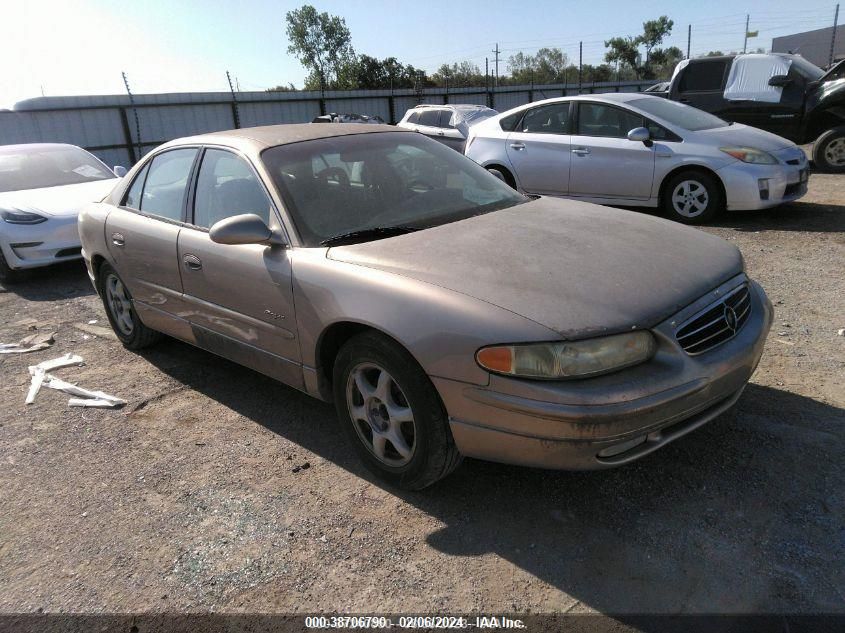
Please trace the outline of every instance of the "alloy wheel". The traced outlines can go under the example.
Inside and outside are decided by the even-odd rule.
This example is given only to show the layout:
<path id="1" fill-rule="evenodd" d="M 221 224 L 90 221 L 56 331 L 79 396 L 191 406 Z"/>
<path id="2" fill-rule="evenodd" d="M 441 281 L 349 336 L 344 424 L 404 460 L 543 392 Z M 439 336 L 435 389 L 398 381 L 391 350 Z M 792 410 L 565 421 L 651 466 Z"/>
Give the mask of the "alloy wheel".
<path id="1" fill-rule="evenodd" d="M 347 407 L 356 433 L 367 449 L 380 461 L 388 466 L 397 467 L 404 466 L 410 462 L 416 448 L 416 429 L 413 412 L 401 388 L 391 375 L 382 367 L 374 363 L 361 363 L 353 368 L 348 377 L 346 388 Z"/>
<path id="2" fill-rule="evenodd" d="M 106 278 L 105 282 L 106 302 L 109 308 L 114 322 L 123 334 L 130 337 L 134 329 L 134 322 L 132 314 L 132 304 L 127 290 L 119 278 L 114 274 L 109 274 Z"/>
<path id="3" fill-rule="evenodd" d="M 824 157 L 828 164 L 837 167 L 841 167 L 845 166 L 845 137 L 840 137 L 831 141 L 824 149 Z"/>
<path id="4" fill-rule="evenodd" d="M 677 185 L 672 193 L 671 197 L 673 208 L 679 215 L 689 218 L 694 218 L 704 213 L 708 206 L 709 202 L 709 195 L 705 186 L 701 183 L 695 180 L 684 180 Z"/>

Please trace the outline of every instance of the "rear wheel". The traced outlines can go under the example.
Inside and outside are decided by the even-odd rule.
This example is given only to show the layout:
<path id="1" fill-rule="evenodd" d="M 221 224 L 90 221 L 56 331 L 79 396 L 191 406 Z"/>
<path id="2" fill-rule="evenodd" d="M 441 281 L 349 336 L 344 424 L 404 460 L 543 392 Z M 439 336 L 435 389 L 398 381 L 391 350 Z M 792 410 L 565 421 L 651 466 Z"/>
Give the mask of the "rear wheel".
<path id="1" fill-rule="evenodd" d="M 98 276 L 101 295 L 108 319 L 112 328 L 120 341 L 129 349 L 136 350 L 150 346 L 161 338 L 161 334 L 145 326 L 140 320 L 135 309 L 131 295 L 114 269 L 108 263 L 103 263 L 100 268 Z"/>
<path id="2" fill-rule="evenodd" d="M 510 186 L 511 188 L 516 189 L 516 184 L 511 174 L 504 169 L 499 167 L 488 167 L 487 170 L 489 172 Z"/>
<path id="3" fill-rule="evenodd" d="M 664 192 L 663 209 L 671 219 L 687 224 L 701 224 L 712 220 L 722 208 L 724 203 L 722 191 L 715 178 L 703 172 L 695 171 L 685 171 L 673 176 L 666 185 Z"/>
<path id="4" fill-rule="evenodd" d="M 22 279 L 23 275 L 22 271 L 11 269 L 8 264 L 1 250 L 0 253 L 0 283 L 7 284 L 12 284 L 18 282 Z"/>
<path id="5" fill-rule="evenodd" d="M 338 418 L 349 440 L 368 469 L 381 478 L 406 489 L 417 490 L 427 487 L 451 473 L 460 463 L 461 457 L 456 448 L 448 424 L 448 418 L 437 393 L 429 378 L 410 355 L 390 339 L 375 333 L 364 333 L 353 338 L 341 348 L 334 366 L 333 387 Z"/>
<path id="6" fill-rule="evenodd" d="M 813 150 L 813 159 L 816 167 L 825 171 L 837 173 L 845 172 L 845 126 L 831 129 L 825 132 L 816 140 Z"/>

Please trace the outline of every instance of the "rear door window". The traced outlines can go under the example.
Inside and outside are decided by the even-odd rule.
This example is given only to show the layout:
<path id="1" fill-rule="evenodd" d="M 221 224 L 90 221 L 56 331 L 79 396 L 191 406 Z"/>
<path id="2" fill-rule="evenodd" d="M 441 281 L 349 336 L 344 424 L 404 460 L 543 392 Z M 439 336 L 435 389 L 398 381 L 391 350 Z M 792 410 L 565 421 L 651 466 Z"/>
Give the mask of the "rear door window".
<path id="1" fill-rule="evenodd" d="M 521 124 L 521 131 L 528 133 L 559 134 L 569 134 L 568 124 L 570 105 L 567 101 L 566 103 L 551 104 L 532 109 L 526 112 Z"/>
<path id="2" fill-rule="evenodd" d="M 728 63 L 729 62 L 722 60 L 692 63 L 687 66 L 682 75 L 678 88 L 680 92 L 708 92 L 721 90 Z"/>
<path id="3" fill-rule="evenodd" d="M 438 127 L 440 115 L 440 110 L 432 109 L 428 109 L 420 112 L 419 123 L 420 125 L 434 127 Z"/>
<path id="4" fill-rule="evenodd" d="M 142 212 L 181 222 L 186 189 L 193 164 L 198 151 L 195 147 L 167 151 L 155 156 L 150 165 L 142 193 L 140 208 Z"/>
<path id="5" fill-rule="evenodd" d="M 140 171 L 135 178 L 126 196 L 123 206 L 138 210 L 140 210 L 141 199 L 143 188 L 148 170 L 150 164 L 146 164 Z"/>
<path id="6" fill-rule="evenodd" d="M 439 127 L 447 129 L 454 129 L 454 126 L 450 122 L 454 113 L 450 110 L 441 110 L 440 112 Z"/>

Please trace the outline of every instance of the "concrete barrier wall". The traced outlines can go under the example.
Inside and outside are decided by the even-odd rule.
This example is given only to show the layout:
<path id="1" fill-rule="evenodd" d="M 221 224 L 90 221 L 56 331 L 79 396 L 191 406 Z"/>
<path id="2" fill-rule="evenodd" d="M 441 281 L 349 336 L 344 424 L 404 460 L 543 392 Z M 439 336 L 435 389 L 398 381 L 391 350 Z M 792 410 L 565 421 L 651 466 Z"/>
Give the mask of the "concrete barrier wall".
<path id="1" fill-rule="evenodd" d="M 235 93 L 235 101 L 230 93 L 187 93 L 136 95 L 132 104 L 127 95 L 63 97 L 40 97 L 20 102 L 10 111 L 0 111 L 0 145 L 41 142 L 71 143 L 88 149 L 109 165 L 130 166 L 157 145 L 178 137 L 235 128 L 264 125 L 308 122 L 318 115 L 330 112 L 376 115 L 391 123 L 397 122 L 408 109 L 418 104 L 469 103 L 487 105 L 502 111 L 533 101 L 579 93 L 576 83 L 537 86 L 509 86 L 488 91 L 481 87 L 442 89 L 427 89 L 419 93 L 412 90 L 328 91 L 322 94 L 316 91 Z M 584 84 L 581 93 L 623 92 L 642 91 L 654 81 Z"/>

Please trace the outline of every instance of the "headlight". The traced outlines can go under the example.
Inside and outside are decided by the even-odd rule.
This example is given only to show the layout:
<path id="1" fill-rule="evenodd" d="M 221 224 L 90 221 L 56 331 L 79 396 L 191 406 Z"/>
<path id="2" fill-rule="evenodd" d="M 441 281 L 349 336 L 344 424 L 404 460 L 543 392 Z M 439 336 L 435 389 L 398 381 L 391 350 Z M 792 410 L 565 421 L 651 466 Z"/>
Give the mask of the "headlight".
<path id="1" fill-rule="evenodd" d="M 645 361 L 652 357 L 656 349 L 656 343 L 651 333 L 646 330 L 580 341 L 483 347 L 476 354 L 476 360 L 481 367 L 491 372 L 518 377 L 541 379 L 560 379 L 589 377 L 619 370 Z"/>
<path id="2" fill-rule="evenodd" d="M 761 150 L 748 147 L 723 147 L 719 150 L 743 162 L 753 164 L 777 164 L 778 162 L 776 158 L 770 154 Z"/>
<path id="3" fill-rule="evenodd" d="M 41 223 L 47 221 L 47 218 L 38 214 L 16 210 L 0 210 L 0 216 L 5 222 L 13 224 L 19 224 L 32 225 Z"/>

